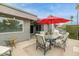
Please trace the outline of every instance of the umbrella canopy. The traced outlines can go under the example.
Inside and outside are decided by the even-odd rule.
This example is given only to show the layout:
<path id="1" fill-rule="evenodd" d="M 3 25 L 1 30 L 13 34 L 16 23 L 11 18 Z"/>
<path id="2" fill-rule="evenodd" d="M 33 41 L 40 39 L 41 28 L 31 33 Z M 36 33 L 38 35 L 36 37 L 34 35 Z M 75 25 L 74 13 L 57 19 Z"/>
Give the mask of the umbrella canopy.
<path id="1" fill-rule="evenodd" d="M 49 27 L 50 24 L 54 24 L 65 23 L 71 21 L 71 20 L 66 19 L 58 17 L 52 16 L 47 16 L 49 17 L 37 20 L 37 23 L 40 24 L 45 25 L 43 24 L 48 24 L 48 32 L 51 32 L 52 28 L 51 30 L 52 27 Z"/>
<path id="2" fill-rule="evenodd" d="M 36 22 L 39 24 L 54 24 L 63 23 L 71 21 L 71 20 L 66 19 L 57 17 L 51 16 L 47 16 L 49 17 L 42 19 L 40 19 Z"/>

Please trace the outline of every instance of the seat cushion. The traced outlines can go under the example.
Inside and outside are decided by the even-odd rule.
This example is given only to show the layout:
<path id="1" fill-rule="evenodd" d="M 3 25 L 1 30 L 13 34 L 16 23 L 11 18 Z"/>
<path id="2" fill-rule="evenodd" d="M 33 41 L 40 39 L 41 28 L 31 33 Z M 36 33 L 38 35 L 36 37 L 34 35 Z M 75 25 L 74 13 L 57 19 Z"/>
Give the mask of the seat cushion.
<path id="1" fill-rule="evenodd" d="M 62 34 L 66 34 L 66 31 L 64 30 L 60 30 L 59 33 Z"/>
<path id="2" fill-rule="evenodd" d="M 44 42 L 46 43 L 46 47 L 49 47 L 50 43 L 48 42 Z"/>
<path id="3" fill-rule="evenodd" d="M 64 42 L 60 39 L 59 39 L 57 40 L 56 41 L 57 44 L 62 44 Z"/>

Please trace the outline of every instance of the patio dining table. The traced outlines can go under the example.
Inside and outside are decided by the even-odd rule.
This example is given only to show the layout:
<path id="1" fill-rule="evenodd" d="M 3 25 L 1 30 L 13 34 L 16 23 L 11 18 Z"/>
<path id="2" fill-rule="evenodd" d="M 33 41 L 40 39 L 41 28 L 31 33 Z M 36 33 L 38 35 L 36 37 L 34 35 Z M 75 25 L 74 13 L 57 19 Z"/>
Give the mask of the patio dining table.
<path id="1" fill-rule="evenodd" d="M 62 34 L 53 33 L 53 34 L 48 35 L 40 34 L 36 34 L 44 37 L 46 41 L 49 41 L 52 46 L 52 42 L 53 42 L 58 38 L 62 36 Z"/>
<path id="2" fill-rule="evenodd" d="M 56 40 L 58 40 L 56 39 L 62 36 L 62 34 L 58 34 L 54 33 L 55 34 L 45 35 L 45 39 L 51 43 L 51 45 L 53 41 L 54 42 Z"/>

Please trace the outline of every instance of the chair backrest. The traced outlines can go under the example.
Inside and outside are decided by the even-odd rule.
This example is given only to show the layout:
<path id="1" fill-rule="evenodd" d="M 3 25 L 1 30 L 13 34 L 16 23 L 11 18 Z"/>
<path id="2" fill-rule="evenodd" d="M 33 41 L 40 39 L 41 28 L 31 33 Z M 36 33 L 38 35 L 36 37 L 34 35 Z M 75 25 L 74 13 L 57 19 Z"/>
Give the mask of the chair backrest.
<path id="1" fill-rule="evenodd" d="M 45 42 L 44 36 L 38 35 L 36 35 L 36 39 L 38 42 L 39 43 L 43 45 Z"/>
<path id="2" fill-rule="evenodd" d="M 40 31 L 40 34 L 44 34 L 45 36 L 45 31 Z"/>
<path id="3" fill-rule="evenodd" d="M 69 35 L 68 31 L 67 33 L 63 35 L 63 39 L 62 40 L 66 41 Z"/>
<path id="4" fill-rule="evenodd" d="M 16 43 L 16 36 L 12 36 L 9 41 L 11 46 L 14 47 L 15 47 Z"/>

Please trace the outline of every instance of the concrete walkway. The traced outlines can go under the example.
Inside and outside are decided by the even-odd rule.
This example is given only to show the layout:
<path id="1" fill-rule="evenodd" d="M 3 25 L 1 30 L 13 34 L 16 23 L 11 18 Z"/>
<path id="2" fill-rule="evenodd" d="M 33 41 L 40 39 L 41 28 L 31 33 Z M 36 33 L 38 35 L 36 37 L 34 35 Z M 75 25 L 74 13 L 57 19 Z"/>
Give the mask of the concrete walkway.
<path id="1" fill-rule="evenodd" d="M 16 49 L 14 46 L 12 54 L 14 56 L 25 56 L 29 54 L 25 53 L 26 52 L 22 49 L 25 47 L 31 45 L 35 43 L 35 39 L 32 39 L 27 41 L 21 42 L 16 44 Z"/>

